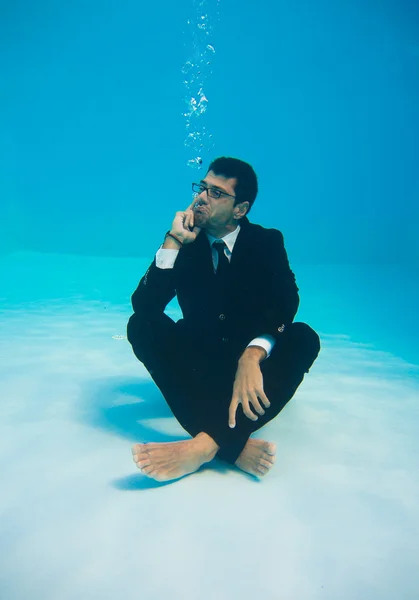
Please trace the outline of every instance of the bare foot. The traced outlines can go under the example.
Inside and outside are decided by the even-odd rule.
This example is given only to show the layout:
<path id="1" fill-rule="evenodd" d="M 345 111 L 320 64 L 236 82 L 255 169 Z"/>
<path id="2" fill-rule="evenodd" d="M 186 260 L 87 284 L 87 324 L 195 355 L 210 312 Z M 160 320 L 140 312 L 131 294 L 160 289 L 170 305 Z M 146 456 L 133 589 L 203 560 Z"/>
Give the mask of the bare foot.
<path id="1" fill-rule="evenodd" d="M 215 443 L 206 433 L 200 433 L 193 439 L 184 441 L 165 443 L 158 443 L 136 444 L 132 447 L 133 458 L 141 472 L 148 477 L 160 482 L 179 478 L 186 475 L 197 471 L 203 463 L 209 462 L 213 459 L 219 447 Z"/>
<path id="2" fill-rule="evenodd" d="M 265 475 L 272 467 L 275 461 L 276 445 L 265 440 L 249 438 L 248 442 L 236 461 L 235 465 L 247 473 L 260 477 Z"/>

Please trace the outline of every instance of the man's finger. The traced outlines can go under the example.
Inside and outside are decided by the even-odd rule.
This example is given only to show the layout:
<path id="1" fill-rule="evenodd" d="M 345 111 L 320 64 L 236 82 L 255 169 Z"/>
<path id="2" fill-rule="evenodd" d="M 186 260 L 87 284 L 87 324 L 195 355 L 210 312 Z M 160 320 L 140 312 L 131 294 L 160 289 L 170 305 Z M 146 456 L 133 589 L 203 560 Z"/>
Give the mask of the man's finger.
<path id="1" fill-rule="evenodd" d="M 230 428 L 234 428 L 236 424 L 235 418 L 238 405 L 238 402 L 234 397 L 230 404 L 229 409 L 229 426 Z"/>
<path id="2" fill-rule="evenodd" d="M 185 212 L 189 210 L 193 210 L 195 203 L 196 205 L 197 199 L 198 198 L 194 198 L 191 204 L 186 208 Z"/>
<path id="3" fill-rule="evenodd" d="M 243 410 L 244 414 L 250 419 L 254 421 L 255 421 L 258 419 L 257 415 L 256 415 L 251 411 L 248 400 L 243 400 L 242 402 Z"/>
<path id="4" fill-rule="evenodd" d="M 265 407 L 268 408 L 270 407 L 270 402 L 262 389 L 258 394 L 258 396 L 262 401 Z"/>
<path id="5" fill-rule="evenodd" d="M 251 399 L 250 401 L 252 404 L 254 408 L 259 415 L 263 415 L 266 413 L 259 402 L 258 398 L 255 394 Z"/>

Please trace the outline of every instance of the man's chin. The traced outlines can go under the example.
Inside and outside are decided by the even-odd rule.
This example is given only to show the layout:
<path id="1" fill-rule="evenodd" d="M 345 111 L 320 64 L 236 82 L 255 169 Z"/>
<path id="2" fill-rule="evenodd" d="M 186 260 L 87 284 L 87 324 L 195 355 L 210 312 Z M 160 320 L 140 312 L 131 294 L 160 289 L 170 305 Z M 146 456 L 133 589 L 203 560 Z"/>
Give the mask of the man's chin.
<path id="1" fill-rule="evenodd" d="M 195 212 L 194 217 L 194 225 L 195 225 L 201 228 L 205 228 L 205 226 L 207 222 L 207 215 L 199 212 Z"/>

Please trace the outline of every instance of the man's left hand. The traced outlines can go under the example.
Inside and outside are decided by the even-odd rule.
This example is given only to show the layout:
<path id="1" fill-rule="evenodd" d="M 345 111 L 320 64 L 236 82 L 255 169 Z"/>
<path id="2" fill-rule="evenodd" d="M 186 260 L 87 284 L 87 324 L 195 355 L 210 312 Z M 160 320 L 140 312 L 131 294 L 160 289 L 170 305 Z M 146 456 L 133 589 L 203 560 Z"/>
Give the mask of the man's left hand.
<path id="1" fill-rule="evenodd" d="M 259 415 L 264 415 L 265 411 L 262 407 L 258 399 L 259 397 L 266 408 L 270 407 L 270 403 L 263 390 L 263 376 L 259 365 L 259 361 L 254 358 L 250 358 L 242 357 L 239 361 L 234 383 L 232 400 L 229 409 L 229 426 L 234 429 L 236 422 L 236 412 L 239 404 L 242 404 L 244 414 L 251 420 L 256 421 L 258 418 L 251 409 L 250 404 Z"/>

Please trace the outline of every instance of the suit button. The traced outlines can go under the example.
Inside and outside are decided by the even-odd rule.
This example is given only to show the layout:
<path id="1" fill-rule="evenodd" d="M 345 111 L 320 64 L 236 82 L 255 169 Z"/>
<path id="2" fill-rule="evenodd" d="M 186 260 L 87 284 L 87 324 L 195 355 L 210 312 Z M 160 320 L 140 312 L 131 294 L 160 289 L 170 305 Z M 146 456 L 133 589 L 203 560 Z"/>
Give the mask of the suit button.
<path id="1" fill-rule="evenodd" d="M 224 314 L 220 314 L 219 316 L 219 320 L 225 320 L 225 318 L 226 318 Z"/>
<path id="2" fill-rule="evenodd" d="M 223 337 L 222 340 L 223 343 L 227 343 L 229 339 L 227 337 Z"/>

